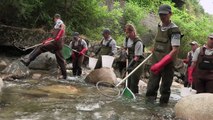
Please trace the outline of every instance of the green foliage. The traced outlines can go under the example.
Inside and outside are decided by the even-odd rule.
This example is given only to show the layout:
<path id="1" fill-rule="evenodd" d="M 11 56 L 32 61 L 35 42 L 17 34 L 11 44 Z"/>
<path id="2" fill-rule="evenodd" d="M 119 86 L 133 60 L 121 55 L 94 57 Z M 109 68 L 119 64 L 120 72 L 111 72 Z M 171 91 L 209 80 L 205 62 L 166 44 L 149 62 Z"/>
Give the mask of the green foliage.
<path id="1" fill-rule="evenodd" d="M 4 24 L 14 26 L 24 27 L 31 28 L 36 28 L 41 27 L 47 30 L 51 29 L 53 24 L 53 20 L 52 18 L 55 13 L 61 14 L 63 22 L 65 22 L 67 35 L 71 35 L 73 31 L 77 31 L 87 36 L 90 40 L 99 41 L 102 37 L 101 33 L 104 28 L 111 28 L 113 39 L 114 37 L 120 46 L 123 42 L 125 36 L 123 30 L 125 24 L 129 23 L 133 23 L 136 27 L 138 34 L 141 35 L 148 32 L 148 28 L 144 28 L 140 22 L 150 13 L 157 14 L 157 11 L 160 4 L 168 4 L 172 6 L 173 14 L 172 19 L 180 28 L 182 33 L 185 35 L 181 41 L 181 52 L 180 56 L 185 57 L 186 52 L 190 50 L 188 43 L 194 40 L 198 41 L 201 45 L 205 43 L 208 34 L 213 32 L 212 21 L 213 23 L 213 18 L 211 15 L 205 14 L 203 8 L 198 4 L 198 0 L 185 0 L 185 5 L 180 9 L 174 7 L 175 5 L 169 0 L 126 0 L 125 5 L 122 9 L 120 6 L 119 0 L 114 1 L 113 8 L 110 12 L 105 4 L 105 0 L 1 0 L 0 5 L 0 24 Z"/>

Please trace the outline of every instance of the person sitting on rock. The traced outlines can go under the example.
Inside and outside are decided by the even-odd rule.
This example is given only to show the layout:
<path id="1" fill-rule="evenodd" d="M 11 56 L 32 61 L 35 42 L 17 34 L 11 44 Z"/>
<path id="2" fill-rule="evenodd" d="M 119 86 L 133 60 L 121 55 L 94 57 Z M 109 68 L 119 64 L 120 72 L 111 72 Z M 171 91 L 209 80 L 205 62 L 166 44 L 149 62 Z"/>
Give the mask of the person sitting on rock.
<path id="1" fill-rule="evenodd" d="M 27 66 L 38 56 L 42 53 L 47 52 L 47 51 L 51 52 L 55 54 L 56 58 L 61 70 L 62 75 L 63 76 L 59 78 L 67 79 L 67 74 L 66 70 L 64 57 L 62 56 L 61 51 L 62 48 L 64 43 L 64 39 L 63 38 L 65 34 L 65 26 L 62 20 L 61 21 L 61 16 L 59 14 L 55 14 L 54 17 L 55 25 L 53 29 L 52 36 L 53 37 L 46 39 L 48 40 L 43 41 L 43 44 L 34 49 L 32 53 L 30 54 L 28 58 L 22 58 L 21 61 L 23 63 Z"/>

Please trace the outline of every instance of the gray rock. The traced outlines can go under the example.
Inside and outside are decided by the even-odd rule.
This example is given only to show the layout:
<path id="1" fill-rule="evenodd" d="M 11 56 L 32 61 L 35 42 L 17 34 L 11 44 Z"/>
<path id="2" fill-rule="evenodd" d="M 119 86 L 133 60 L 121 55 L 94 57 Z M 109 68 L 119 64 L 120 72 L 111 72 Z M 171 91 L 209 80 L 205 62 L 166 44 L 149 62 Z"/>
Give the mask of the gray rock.
<path id="1" fill-rule="evenodd" d="M 1 72 L 5 74 L 10 74 L 10 78 L 11 77 L 16 79 L 17 77 L 17 79 L 27 77 L 29 75 L 30 71 L 29 71 L 28 67 L 26 67 L 23 63 L 18 60 L 14 61 Z"/>
<path id="2" fill-rule="evenodd" d="M 30 63 L 29 68 L 32 69 L 47 70 L 51 70 L 56 69 L 57 71 L 57 64 L 55 55 L 49 52 L 45 52 L 45 53 L 40 54 L 35 60 Z M 27 55 L 26 57 L 28 57 Z"/>
<path id="3" fill-rule="evenodd" d="M 6 68 L 7 67 L 7 63 L 3 60 L 0 60 L 0 71 Z"/>
<path id="4" fill-rule="evenodd" d="M 175 113 L 177 118 L 189 120 L 212 120 L 213 118 L 213 100 L 213 94 L 207 93 L 203 93 L 201 94 L 197 94 L 188 96 L 181 99 L 175 106 Z"/>
<path id="5" fill-rule="evenodd" d="M 113 84 L 115 84 L 117 80 L 115 73 L 114 74 L 113 69 L 107 68 L 99 68 L 101 69 L 96 69 L 89 73 L 85 79 L 85 82 L 92 83 L 96 84 L 98 81 L 103 81 Z"/>

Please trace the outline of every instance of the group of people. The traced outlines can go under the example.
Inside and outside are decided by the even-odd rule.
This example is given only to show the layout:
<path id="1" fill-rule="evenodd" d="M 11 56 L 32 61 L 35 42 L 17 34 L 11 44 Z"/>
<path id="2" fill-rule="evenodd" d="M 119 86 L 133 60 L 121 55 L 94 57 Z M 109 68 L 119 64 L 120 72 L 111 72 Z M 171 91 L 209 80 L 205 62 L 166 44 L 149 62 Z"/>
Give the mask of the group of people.
<path id="1" fill-rule="evenodd" d="M 148 102 L 156 102 L 158 90 L 160 86 L 160 104 L 168 104 L 171 91 L 171 86 L 173 81 L 174 69 L 174 65 L 180 46 L 182 36 L 178 26 L 171 21 L 172 11 L 171 7 L 168 5 L 161 5 L 159 8 L 158 13 L 161 21 L 158 25 L 157 29 L 158 29 L 155 39 L 154 47 L 152 51 L 152 57 L 151 61 L 152 65 L 150 69 L 151 73 L 148 83 L 147 89 L 146 96 Z M 207 45 L 192 51 L 189 55 L 188 70 L 188 77 L 189 81 L 195 79 L 192 75 L 192 73 L 196 72 L 196 85 L 198 93 L 207 92 L 213 93 L 213 34 L 208 36 L 208 40 Z M 63 38 L 65 31 L 65 26 L 61 19 L 59 14 L 54 15 L 55 25 L 53 31 L 53 37 L 50 38 L 44 41 L 42 45 L 37 48 L 30 54 L 29 58 L 21 61 L 26 65 L 29 65 L 31 61 L 35 59 L 37 56 L 43 52 L 50 51 L 56 55 L 57 61 L 60 67 L 63 79 L 67 79 L 67 75 L 65 67 L 65 61 L 62 56 L 60 52 L 62 48 L 63 44 Z M 137 32 L 133 24 L 127 24 L 124 31 L 126 35 L 124 42 L 123 47 L 126 52 L 126 59 L 129 63 L 126 69 L 129 73 L 144 60 L 144 47 L 143 43 L 139 37 L 137 36 Z M 88 50 L 88 46 L 85 40 L 81 38 L 78 32 L 74 32 L 72 41 L 69 46 L 71 47 L 72 51 L 73 75 L 78 76 L 82 75 L 82 70 L 81 66 L 85 55 L 87 50 Z M 100 43 L 101 48 L 96 51 L 95 55 L 99 58 L 95 69 L 101 68 L 101 63 L 100 55 L 109 55 L 113 56 L 117 51 L 116 45 L 116 41 L 112 38 L 110 29 L 104 29 L 102 33 L 103 37 Z M 128 86 L 133 93 L 138 93 L 138 84 L 142 71 L 142 67 L 139 67 L 128 79 Z M 195 42 L 191 44 L 195 45 Z"/>

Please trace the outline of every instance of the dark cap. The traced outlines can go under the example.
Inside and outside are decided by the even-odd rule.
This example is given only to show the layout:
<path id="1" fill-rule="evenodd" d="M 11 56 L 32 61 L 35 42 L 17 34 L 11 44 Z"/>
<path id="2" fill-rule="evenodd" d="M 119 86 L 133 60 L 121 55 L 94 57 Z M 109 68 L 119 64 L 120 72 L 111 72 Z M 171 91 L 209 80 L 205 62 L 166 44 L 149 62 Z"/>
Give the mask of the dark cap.
<path id="1" fill-rule="evenodd" d="M 212 33 L 207 37 L 209 38 L 213 38 L 213 33 Z"/>
<path id="2" fill-rule="evenodd" d="M 159 7 L 158 14 L 167 14 L 171 13 L 171 7 L 168 5 L 162 5 Z"/>
<path id="3" fill-rule="evenodd" d="M 110 34 L 111 32 L 109 28 L 105 28 L 102 33 L 103 34 L 107 33 Z"/>
<path id="4" fill-rule="evenodd" d="M 57 18 L 61 18 L 60 14 L 55 14 L 54 17 Z"/>
<path id="5" fill-rule="evenodd" d="M 78 32 L 74 32 L 73 34 L 74 38 L 75 36 L 79 36 L 79 33 Z"/>

